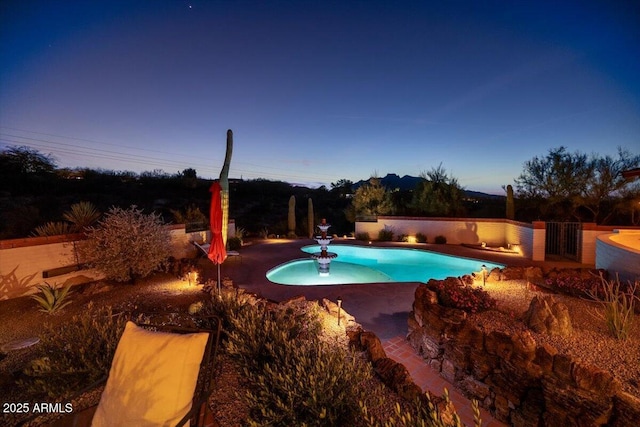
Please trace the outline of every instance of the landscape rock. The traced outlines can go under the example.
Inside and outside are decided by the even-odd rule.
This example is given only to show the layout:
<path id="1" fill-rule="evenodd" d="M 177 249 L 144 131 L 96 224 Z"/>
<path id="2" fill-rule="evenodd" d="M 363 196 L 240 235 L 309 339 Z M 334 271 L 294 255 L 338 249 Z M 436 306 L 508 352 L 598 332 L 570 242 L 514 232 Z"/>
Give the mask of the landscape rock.
<path id="1" fill-rule="evenodd" d="M 538 333 L 545 333 L 550 335 L 569 336 L 573 330 L 568 309 L 564 304 L 558 302 L 551 296 L 541 296 L 537 295 L 532 300 L 523 320 L 529 328 Z"/>
<path id="2" fill-rule="evenodd" d="M 360 334 L 360 343 L 362 347 L 367 353 L 369 360 L 374 363 L 378 360 L 387 357 L 381 342 L 379 338 L 372 332 L 365 331 Z"/>
<path id="3" fill-rule="evenodd" d="M 402 397 L 412 402 L 423 394 L 419 386 L 416 385 L 405 366 L 387 357 L 383 357 L 373 362 L 374 370 L 384 383 Z"/>

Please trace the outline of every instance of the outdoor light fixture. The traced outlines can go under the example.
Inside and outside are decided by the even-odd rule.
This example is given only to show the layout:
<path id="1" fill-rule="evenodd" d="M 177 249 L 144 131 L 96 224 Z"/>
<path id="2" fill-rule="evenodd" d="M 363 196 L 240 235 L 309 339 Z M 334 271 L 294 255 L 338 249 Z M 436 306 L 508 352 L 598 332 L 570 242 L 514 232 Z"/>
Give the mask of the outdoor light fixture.
<path id="1" fill-rule="evenodd" d="M 342 301 L 341 297 L 339 297 L 337 298 L 338 312 L 338 325 L 340 325 L 341 309 Z"/>
<path id="2" fill-rule="evenodd" d="M 481 267 L 483 276 L 483 286 L 487 285 L 486 284 L 486 278 L 487 268 L 485 264 L 484 263 Z"/>
<path id="3" fill-rule="evenodd" d="M 190 287 L 195 281 L 197 284 L 198 273 L 193 271 L 189 271 L 187 274 L 188 282 Z"/>

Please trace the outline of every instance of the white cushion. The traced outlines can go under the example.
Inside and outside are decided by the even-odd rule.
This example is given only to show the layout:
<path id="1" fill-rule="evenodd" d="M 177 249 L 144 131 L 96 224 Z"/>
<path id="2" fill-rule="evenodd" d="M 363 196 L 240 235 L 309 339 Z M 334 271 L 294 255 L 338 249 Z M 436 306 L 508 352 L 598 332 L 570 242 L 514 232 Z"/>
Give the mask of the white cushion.
<path id="1" fill-rule="evenodd" d="M 209 333 L 178 334 L 145 330 L 131 322 L 127 322 L 124 332 L 118 344 L 104 391 L 92 422 L 92 426 L 137 426 L 175 426 L 190 409 L 200 367 Z"/>

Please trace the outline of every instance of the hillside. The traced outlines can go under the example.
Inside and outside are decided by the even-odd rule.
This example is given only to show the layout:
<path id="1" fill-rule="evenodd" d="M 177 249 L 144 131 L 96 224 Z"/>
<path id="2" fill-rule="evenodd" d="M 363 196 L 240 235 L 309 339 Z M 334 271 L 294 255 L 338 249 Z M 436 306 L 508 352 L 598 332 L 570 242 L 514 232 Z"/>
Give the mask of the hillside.
<path id="1" fill-rule="evenodd" d="M 398 174 L 390 173 L 380 179 L 381 184 L 389 190 L 409 191 L 414 190 L 415 186 L 424 178 L 407 175 L 400 177 Z M 466 189 L 463 191 L 468 198 L 479 199 L 486 199 L 505 200 L 506 196 L 494 195 Z M 369 179 L 365 180 L 361 180 L 353 184 L 354 190 L 364 184 L 368 183 Z"/>

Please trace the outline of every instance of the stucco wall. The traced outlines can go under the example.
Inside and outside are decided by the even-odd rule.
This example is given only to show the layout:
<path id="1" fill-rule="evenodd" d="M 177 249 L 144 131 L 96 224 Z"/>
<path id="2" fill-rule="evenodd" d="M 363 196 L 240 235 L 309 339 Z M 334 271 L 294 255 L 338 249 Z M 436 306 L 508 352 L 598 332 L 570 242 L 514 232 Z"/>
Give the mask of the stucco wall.
<path id="1" fill-rule="evenodd" d="M 608 270 L 612 274 L 618 274 L 619 278 L 624 281 L 628 281 L 640 280 L 640 231 L 631 231 L 615 230 L 614 233 L 602 234 L 597 237 L 596 246 L 596 268 L 600 268 Z"/>
<path id="2" fill-rule="evenodd" d="M 78 264 L 74 255 L 74 238 L 79 240 L 80 236 L 54 236 L 45 238 L 39 237 L 0 241 L 0 300 L 18 297 L 36 292 L 35 286 L 46 281 L 53 285 L 79 284 L 97 280 L 103 277 L 100 273 L 92 269 L 78 270 L 48 278 L 43 278 L 43 272 L 54 269 Z M 169 229 L 171 237 L 171 255 L 176 258 L 192 257 L 196 255 L 196 248 L 189 242 L 194 241 L 203 242 L 208 241 L 210 232 L 206 231 L 186 233 L 183 225 L 169 225 Z M 230 220 L 229 229 L 229 236 L 235 235 L 235 223 Z"/>
<path id="3" fill-rule="evenodd" d="M 445 236 L 448 244 L 479 244 L 483 242 L 490 246 L 506 246 L 510 244 L 519 245 L 523 256 L 534 259 L 539 259 L 540 246 L 542 250 L 542 259 L 544 259 L 544 235 L 541 243 L 534 247 L 534 243 L 540 239 L 534 241 L 534 225 L 503 219 L 448 218 L 393 217 L 379 216 L 376 222 L 356 222 L 355 227 L 356 235 L 360 233 L 368 233 L 372 240 L 377 240 L 379 231 L 387 227 L 392 229 L 396 237 L 402 235 L 414 236 L 419 232 L 426 235 L 428 242 L 434 242 L 435 237 L 439 235 Z M 535 233 L 544 233 L 544 222 L 543 228 Z"/>

